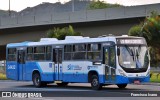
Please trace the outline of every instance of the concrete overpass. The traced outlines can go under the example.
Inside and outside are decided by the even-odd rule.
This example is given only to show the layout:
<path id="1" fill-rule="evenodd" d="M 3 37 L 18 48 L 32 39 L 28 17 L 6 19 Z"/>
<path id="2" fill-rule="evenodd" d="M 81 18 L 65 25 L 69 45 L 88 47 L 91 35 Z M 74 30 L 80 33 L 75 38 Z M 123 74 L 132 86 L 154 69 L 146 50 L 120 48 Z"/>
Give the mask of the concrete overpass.
<path id="1" fill-rule="evenodd" d="M 55 13 L 51 11 L 45 12 L 47 11 L 38 11 L 33 14 L 31 14 L 23 16 L 21 15 L 4 17 L 0 17 L 0 50 L 1 54 L 0 59 L 5 59 L 5 45 L 8 43 L 18 42 L 25 41 L 37 41 L 41 38 L 46 36 L 46 31 L 51 28 L 56 27 L 62 27 L 66 26 L 71 25 L 75 28 L 75 30 L 83 33 L 83 35 L 93 37 L 100 36 L 98 35 L 111 34 L 118 35 L 127 34 L 127 33 L 131 26 L 135 25 L 141 22 L 145 17 L 149 15 L 151 11 L 156 11 L 160 13 L 160 4 L 153 4 L 151 5 L 136 6 L 128 7 L 108 8 L 107 9 L 87 10 L 83 11 L 71 12 L 59 13 Z"/>

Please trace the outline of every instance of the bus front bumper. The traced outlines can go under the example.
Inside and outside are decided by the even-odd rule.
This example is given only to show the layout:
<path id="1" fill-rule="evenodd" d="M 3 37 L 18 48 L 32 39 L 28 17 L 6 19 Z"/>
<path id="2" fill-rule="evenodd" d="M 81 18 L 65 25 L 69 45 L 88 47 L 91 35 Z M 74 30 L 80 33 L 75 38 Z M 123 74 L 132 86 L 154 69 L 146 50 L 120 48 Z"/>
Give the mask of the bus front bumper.
<path id="1" fill-rule="evenodd" d="M 150 80 L 150 76 L 142 77 L 126 77 L 118 75 L 116 77 L 116 82 L 114 83 L 119 84 L 129 84 L 137 82 L 142 83 L 151 81 Z"/>

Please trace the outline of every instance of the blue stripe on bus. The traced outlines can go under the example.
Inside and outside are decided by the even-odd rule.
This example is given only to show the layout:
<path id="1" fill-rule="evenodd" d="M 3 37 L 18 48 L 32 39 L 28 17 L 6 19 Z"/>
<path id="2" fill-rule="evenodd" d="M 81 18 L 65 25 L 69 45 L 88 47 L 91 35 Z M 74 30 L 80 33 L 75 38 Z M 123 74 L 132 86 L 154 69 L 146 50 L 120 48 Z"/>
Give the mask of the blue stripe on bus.
<path id="1" fill-rule="evenodd" d="M 36 62 L 36 66 L 38 67 L 40 73 L 42 73 L 43 72 L 39 64 L 39 63 Z"/>
<path id="2" fill-rule="evenodd" d="M 36 69 L 40 72 L 42 80 L 43 81 L 53 81 L 51 82 L 55 81 L 55 73 L 53 72 L 43 72 L 42 69 L 41 69 L 39 64 L 35 62 L 29 62 L 31 63 L 26 63 L 26 71 L 25 78 L 23 78 L 27 81 L 31 81 L 32 79 L 32 75 L 31 70 Z M 109 84 L 125 84 L 134 83 L 135 80 L 139 80 L 141 82 L 149 82 L 150 78 L 149 76 L 145 77 L 135 77 L 133 78 L 125 77 L 118 75 L 115 76 L 115 80 L 114 81 L 108 80 L 105 79 L 105 75 L 99 75 L 98 74 L 100 83 Z M 61 80 L 65 82 L 74 82 L 87 83 L 88 81 L 88 73 L 76 72 L 78 73 L 74 72 L 62 72 L 62 75 Z M 11 79 L 15 79 L 16 80 L 18 76 L 16 75 L 19 73 L 15 74 L 17 72 L 15 69 L 15 72 L 12 68 L 12 70 L 5 69 L 7 70 L 7 77 Z M 7 65 L 17 65 L 17 63 L 13 62 L 8 62 Z M 16 70 L 17 68 L 19 66 L 16 66 Z"/>

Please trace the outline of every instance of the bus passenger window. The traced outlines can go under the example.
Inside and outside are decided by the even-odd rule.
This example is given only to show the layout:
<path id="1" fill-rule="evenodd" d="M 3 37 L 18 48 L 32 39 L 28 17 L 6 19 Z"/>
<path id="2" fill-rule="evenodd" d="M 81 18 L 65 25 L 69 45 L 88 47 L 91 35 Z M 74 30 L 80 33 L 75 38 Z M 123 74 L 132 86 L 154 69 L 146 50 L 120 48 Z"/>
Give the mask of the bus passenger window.
<path id="1" fill-rule="evenodd" d="M 72 53 L 64 53 L 64 60 L 71 60 L 72 58 Z"/>
<path id="2" fill-rule="evenodd" d="M 29 61 L 33 60 L 33 47 L 28 47 L 27 50 L 27 60 Z"/>
<path id="3" fill-rule="evenodd" d="M 75 52 L 72 52 L 72 60 L 82 60 L 86 59 L 87 55 L 86 57 L 86 44 L 75 44 L 77 45 L 73 45 L 73 51 Z"/>
<path id="4" fill-rule="evenodd" d="M 106 49 L 105 52 L 105 64 L 108 65 L 109 65 L 108 60 L 108 49 Z"/>
<path id="5" fill-rule="evenodd" d="M 16 61 L 16 48 L 9 48 L 8 51 L 8 58 L 7 56 L 8 60 L 9 61 Z"/>
<path id="6" fill-rule="evenodd" d="M 115 67 L 115 49 L 116 48 L 112 47 L 110 49 L 110 66 Z"/>
<path id="7" fill-rule="evenodd" d="M 72 51 L 73 46 L 71 45 L 65 45 L 64 48 L 64 60 L 71 60 L 72 59 L 72 55 L 73 49 Z"/>
<path id="8" fill-rule="evenodd" d="M 45 60 L 45 47 L 44 46 L 40 46 L 38 47 L 34 47 L 34 60 Z"/>
<path id="9" fill-rule="evenodd" d="M 27 57 L 28 62 L 29 61 L 33 60 L 32 54 L 28 54 Z"/>
<path id="10" fill-rule="evenodd" d="M 92 60 L 101 60 L 101 53 L 100 52 L 101 48 L 101 44 L 88 44 L 87 46 L 87 50 L 88 54 L 87 52 L 88 56 L 87 54 L 87 59 Z"/>
<path id="11" fill-rule="evenodd" d="M 51 60 L 51 51 L 52 47 L 51 46 L 47 46 L 46 49 L 46 60 Z"/>

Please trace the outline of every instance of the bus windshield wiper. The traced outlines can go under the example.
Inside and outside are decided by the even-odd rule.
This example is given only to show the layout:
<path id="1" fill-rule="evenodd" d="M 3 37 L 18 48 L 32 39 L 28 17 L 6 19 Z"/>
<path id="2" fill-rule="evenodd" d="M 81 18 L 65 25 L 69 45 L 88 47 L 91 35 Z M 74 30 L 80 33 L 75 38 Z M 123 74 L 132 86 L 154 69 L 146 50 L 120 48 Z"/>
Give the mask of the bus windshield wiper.
<path id="1" fill-rule="evenodd" d="M 136 55 L 137 61 L 139 59 L 140 49 L 141 49 L 139 45 L 137 50 L 136 48 Z"/>
<path id="2" fill-rule="evenodd" d="M 125 46 L 131 57 L 132 55 L 133 58 L 133 62 L 134 60 L 134 54 L 132 49 L 130 49 L 126 44 Z"/>

